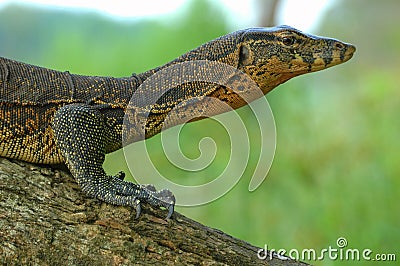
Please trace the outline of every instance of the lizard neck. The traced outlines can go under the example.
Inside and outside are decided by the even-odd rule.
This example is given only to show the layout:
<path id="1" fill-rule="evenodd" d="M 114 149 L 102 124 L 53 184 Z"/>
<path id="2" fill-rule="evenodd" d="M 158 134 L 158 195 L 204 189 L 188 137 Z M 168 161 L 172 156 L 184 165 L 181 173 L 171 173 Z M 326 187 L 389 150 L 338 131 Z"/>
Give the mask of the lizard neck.
<path id="1" fill-rule="evenodd" d="M 140 77 L 134 74 L 130 77 L 120 77 L 122 78 L 107 77 L 72 75 L 70 75 L 69 89 L 71 93 L 72 102 L 76 99 L 90 103 L 97 104 L 106 104 L 114 108 L 125 108 L 134 92 L 140 85 L 142 81 Z"/>

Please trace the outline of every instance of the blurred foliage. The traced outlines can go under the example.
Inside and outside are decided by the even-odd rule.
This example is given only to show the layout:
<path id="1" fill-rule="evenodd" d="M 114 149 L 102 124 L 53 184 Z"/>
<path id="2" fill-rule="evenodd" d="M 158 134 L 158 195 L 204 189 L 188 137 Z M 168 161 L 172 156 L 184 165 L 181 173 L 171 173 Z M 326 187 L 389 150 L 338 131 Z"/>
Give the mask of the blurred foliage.
<path id="1" fill-rule="evenodd" d="M 223 21 L 213 21 L 215 17 L 223 18 L 223 14 L 205 1 L 194 1 L 192 5 L 188 5 L 182 14 L 177 13 L 178 17 L 166 16 L 162 19 L 113 20 L 95 13 L 77 9 L 77 12 L 68 12 L 61 9 L 30 9 L 23 6 L 14 5 L 6 7 L 1 11 L 0 24 L 0 40 L 2 44 L 0 48 L 2 55 L 29 62 L 35 64 L 39 64 L 61 70 L 67 69 L 74 73 L 79 73 L 97 75 L 131 75 L 132 71 L 141 72 L 164 63 L 205 42 L 227 32 L 227 27 Z M 182 37 L 178 42 L 177 36 Z M 202 10 L 201 14 L 198 10 Z"/>
<path id="2" fill-rule="evenodd" d="M 399 74 L 400 18 L 397 14 L 400 7 L 400 1 L 353 0 L 349 1 L 336 1 L 323 20 L 319 33 L 351 42 L 357 46 L 356 56 L 349 62 L 331 70 L 299 77 L 281 86 L 267 96 L 275 116 L 278 142 L 275 159 L 266 181 L 255 192 L 249 193 L 247 188 L 258 154 L 251 154 L 249 166 L 240 182 L 226 195 L 213 203 L 194 208 L 178 208 L 186 215 L 257 245 L 278 249 L 336 247 L 336 239 L 341 236 L 349 240 L 348 248 L 370 249 L 377 253 L 396 253 L 399 260 L 398 245 L 400 241 L 399 181 L 400 169 L 399 161 L 400 105 Z M 206 1 L 192 1 L 180 12 L 158 18 L 134 20 L 113 20 L 95 13 L 42 9 L 32 9 L 20 6 L 10 6 L 0 10 L 0 55 L 30 63 L 81 74 L 125 76 L 163 64 L 202 43 L 228 32 L 229 28 L 219 7 L 213 5 Z M 171 167 L 163 156 L 159 136 L 150 139 L 147 144 L 153 159 L 162 173 L 179 177 L 178 182 L 190 184 L 207 181 L 210 174 L 219 172 L 227 162 L 230 148 L 229 141 L 223 128 L 208 118 L 185 126 L 180 139 L 184 153 L 191 158 L 198 156 L 198 141 L 205 136 L 212 136 L 218 145 L 217 160 L 207 171 L 196 175 L 185 173 Z M 120 151 L 107 156 L 106 167 L 111 174 L 127 167 L 119 163 L 125 159 Z M 241 108 L 238 113 L 251 125 L 255 120 L 248 108 Z M 321 265 L 340 265 L 340 261 L 325 260 Z M 252 143 L 252 151 L 257 149 L 257 143 Z"/>

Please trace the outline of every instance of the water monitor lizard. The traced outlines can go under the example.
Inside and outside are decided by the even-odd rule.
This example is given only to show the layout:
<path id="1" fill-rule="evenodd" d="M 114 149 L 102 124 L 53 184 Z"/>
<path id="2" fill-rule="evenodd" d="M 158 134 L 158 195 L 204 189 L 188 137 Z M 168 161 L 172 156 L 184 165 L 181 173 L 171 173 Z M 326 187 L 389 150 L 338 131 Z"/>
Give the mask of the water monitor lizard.
<path id="1" fill-rule="evenodd" d="M 175 203 L 175 196 L 168 190 L 157 191 L 151 186 L 143 186 L 123 180 L 123 172 L 113 176 L 107 175 L 102 166 L 106 154 L 121 148 L 124 113 L 132 96 L 142 82 L 158 71 L 175 64 L 197 60 L 205 60 L 225 63 L 245 73 L 255 81 L 264 94 L 293 77 L 304 74 L 321 70 L 343 63 L 350 59 L 355 51 L 355 46 L 337 40 L 306 34 L 288 26 L 281 26 L 272 28 L 253 28 L 237 31 L 208 42 L 164 65 L 140 74 L 122 78 L 85 76 L 56 71 L 23 63 L 0 57 L 0 156 L 36 163 L 47 164 L 65 163 L 84 192 L 91 196 L 112 204 L 134 206 L 140 215 L 140 202 L 145 201 L 155 206 L 168 208 L 167 219 L 172 215 Z M 151 118 L 146 125 L 146 139 L 160 132 L 164 118 L 169 111 L 184 100 L 200 96 L 208 96 L 217 98 L 236 108 L 246 104 L 226 86 L 192 82 L 171 91 L 168 97 L 162 97 L 154 105 L 148 106 Z"/>

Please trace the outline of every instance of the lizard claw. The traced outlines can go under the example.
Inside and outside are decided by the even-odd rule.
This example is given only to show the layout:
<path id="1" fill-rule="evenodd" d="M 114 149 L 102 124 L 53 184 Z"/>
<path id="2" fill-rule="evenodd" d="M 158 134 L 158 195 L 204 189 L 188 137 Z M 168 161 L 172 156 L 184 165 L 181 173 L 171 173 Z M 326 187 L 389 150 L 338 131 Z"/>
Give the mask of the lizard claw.
<path id="1" fill-rule="evenodd" d="M 170 206 L 168 208 L 168 213 L 166 218 L 164 219 L 166 220 L 170 219 L 174 211 L 174 204 L 170 204 Z"/>
<path id="2" fill-rule="evenodd" d="M 138 201 L 137 199 L 135 203 L 136 205 L 135 210 L 136 208 L 136 214 L 135 219 L 138 219 L 141 213 L 141 207 L 139 199 Z"/>

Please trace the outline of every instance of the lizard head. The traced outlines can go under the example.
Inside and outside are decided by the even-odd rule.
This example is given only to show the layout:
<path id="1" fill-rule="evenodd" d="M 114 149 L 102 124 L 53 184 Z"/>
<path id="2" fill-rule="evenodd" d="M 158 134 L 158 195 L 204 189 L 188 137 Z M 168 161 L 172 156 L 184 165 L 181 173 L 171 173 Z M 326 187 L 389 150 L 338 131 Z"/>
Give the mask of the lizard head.
<path id="1" fill-rule="evenodd" d="M 275 87 L 293 77 L 307 73 L 321 70 L 346 62 L 352 57 L 355 50 L 355 46 L 333 39 L 310 35 L 295 29 L 288 26 L 280 26 L 272 28 L 251 28 L 240 32 L 241 36 L 236 51 L 238 59 L 238 64 L 237 68 L 248 74 L 259 85 L 265 94 Z"/>
<path id="2" fill-rule="evenodd" d="M 346 62 L 352 57 L 355 50 L 355 46 L 333 39 L 309 35 L 288 26 L 280 26 L 272 28 L 253 28 L 241 30 L 225 35 L 204 44 L 186 53 L 161 67 L 153 69 L 141 74 L 140 79 L 144 80 L 158 71 L 183 62 L 200 61 L 211 61 L 226 64 L 247 74 L 259 87 L 265 94 L 277 86 L 298 75 L 321 70 Z M 218 89 L 214 83 L 211 91 L 208 86 L 199 86 L 198 82 L 189 83 L 184 86 L 189 93 L 184 97 L 210 95 L 219 98 L 224 98 L 225 103 L 229 101 L 232 107 L 237 108 L 247 103 L 239 96 L 233 93 L 231 89 L 220 85 Z M 177 96 L 181 97 L 182 88 L 168 91 L 160 101 L 170 102 L 171 107 L 177 100 Z M 201 70 L 197 70 L 195 78 L 192 74 L 184 75 L 177 71 L 172 75 L 180 75 L 182 79 L 199 78 L 200 82 L 207 80 L 207 75 Z M 232 82 L 244 81 L 233 77 Z M 184 67 L 180 66 L 179 71 L 186 71 Z M 193 64 L 196 68 L 198 65 Z M 158 111 L 162 110 L 161 106 Z"/>

